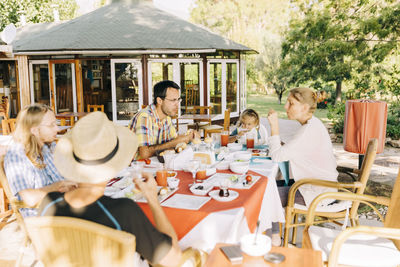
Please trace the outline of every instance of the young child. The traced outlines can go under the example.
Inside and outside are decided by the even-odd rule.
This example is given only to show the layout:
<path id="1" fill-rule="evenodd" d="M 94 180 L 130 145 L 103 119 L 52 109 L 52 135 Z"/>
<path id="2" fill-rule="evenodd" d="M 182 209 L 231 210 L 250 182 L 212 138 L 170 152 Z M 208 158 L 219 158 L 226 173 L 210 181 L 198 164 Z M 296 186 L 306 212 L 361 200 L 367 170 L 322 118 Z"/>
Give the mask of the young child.
<path id="1" fill-rule="evenodd" d="M 239 119 L 239 127 L 234 130 L 230 135 L 230 142 L 234 142 L 238 140 L 240 143 L 245 144 L 246 142 L 246 134 L 252 134 L 254 138 L 255 145 L 263 145 L 266 143 L 268 135 L 266 128 L 260 124 L 259 116 L 255 110 L 251 109 L 245 109 L 242 113 Z"/>

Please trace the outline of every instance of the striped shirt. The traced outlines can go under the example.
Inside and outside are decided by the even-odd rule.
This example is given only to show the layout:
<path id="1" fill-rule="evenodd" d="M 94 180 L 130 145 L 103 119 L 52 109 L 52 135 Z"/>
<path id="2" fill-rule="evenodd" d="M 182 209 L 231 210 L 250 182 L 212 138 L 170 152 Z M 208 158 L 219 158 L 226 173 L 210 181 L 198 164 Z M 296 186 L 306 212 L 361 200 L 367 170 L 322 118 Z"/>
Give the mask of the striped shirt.
<path id="1" fill-rule="evenodd" d="M 56 143 L 54 141 L 50 146 L 46 145 L 43 146 L 42 151 L 45 167 L 41 169 L 35 167 L 26 155 L 23 145 L 19 143 L 15 143 L 10 146 L 4 158 L 4 165 L 5 171 L 12 193 L 20 199 L 19 192 L 26 189 L 38 189 L 59 181 L 64 180 L 64 179 L 55 167 L 53 160 L 53 154 Z M 24 217 L 37 215 L 37 209 L 20 209 L 21 213 Z"/>
<path id="2" fill-rule="evenodd" d="M 130 123 L 129 128 L 136 134 L 138 141 L 139 147 L 144 146 L 159 145 L 171 141 L 177 137 L 177 133 L 175 128 L 170 117 L 168 115 L 164 120 L 160 120 L 157 113 L 155 104 L 152 104 L 147 107 L 139 111 L 132 119 Z M 139 159 L 139 151 L 136 152 L 135 159 Z"/>

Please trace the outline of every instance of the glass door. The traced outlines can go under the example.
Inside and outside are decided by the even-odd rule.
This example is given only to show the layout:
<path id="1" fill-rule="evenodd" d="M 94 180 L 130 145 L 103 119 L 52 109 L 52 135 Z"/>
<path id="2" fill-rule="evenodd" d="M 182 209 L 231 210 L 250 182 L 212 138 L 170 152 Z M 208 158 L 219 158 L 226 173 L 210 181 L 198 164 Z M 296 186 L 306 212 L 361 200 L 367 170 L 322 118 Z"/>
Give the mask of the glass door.
<path id="1" fill-rule="evenodd" d="M 51 87 L 51 91 L 53 92 L 52 101 L 52 105 L 54 109 L 56 114 L 66 112 L 77 112 L 76 95 L 75 68 L 74 60 L 55 60 L 50 62 L 49 67 L 51 71 L 50 76 L 52 80 Z"/>
<path id="2" fill-rule="evenodd" d="M 41 60 L 36 60 L 34 61 L 30 61 L 29 65 L 30 77 L 30 85 L 31 99 L 31 103 L 41 103 L 46 105 L 51 106 L 50 99 L 50 86 L 49 73 L 48 60 L 39 61 Z"/>
<path id="3" fill-rule="evenodd" d="M 124 125 L 128 124 L 132 117 L 141 107 L 143 103 L 142 82 L 142 66 L 140 60 L 124 59 L 115 59 L 111 61 L 112 106 L 112 117 L 114 121 Z"/>

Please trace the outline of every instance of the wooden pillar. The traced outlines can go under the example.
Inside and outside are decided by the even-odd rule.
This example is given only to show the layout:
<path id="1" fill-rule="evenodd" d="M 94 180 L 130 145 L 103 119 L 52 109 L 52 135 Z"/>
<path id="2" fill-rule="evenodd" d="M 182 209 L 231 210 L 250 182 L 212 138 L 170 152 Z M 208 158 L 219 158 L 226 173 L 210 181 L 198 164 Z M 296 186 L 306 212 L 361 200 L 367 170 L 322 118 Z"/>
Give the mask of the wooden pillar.
<path id="1" fill-rule="evenodd" d="M 18 70 L 19 88 L 20 95 L 21 101 L 21 106 L 24 107 L 30 104 L 31 102 L 30 96 L 29 81 L 29 71 L 28 60 L 28 56 L 24 55 L 16 55 L 15 57 L 17 61 L 18 66 Z"/>
<path id="2" fill-rule="evenodd" d="M 147 105 L 151 104 L 151 100 L 148 99 L 148 92 L 149 88 L 148 81 L 148 55 L 142 55 L 142 75 L 143 93 L 143 105 Z"/>
<path id="3" fill-rule="evenodd" d="M 207 56 L 206 54 L 202 54 L 201 57 L 202 57 L 203 67 L 203 100 L 204 106 L 207 106 L 211 103 L 208 103 L 208 88 L 207 79 L 208 75 L 207 68 Z"/>
<path id="4" fill-rule="evenodd" d="M 77 107 L 77 111 L 80 112 L 84 112 L 83 99 L 83 88 L 82 71 L 81 60 L 77 59 L 74 60 L 75 69 L 75 73 L 76 89 Z"/>

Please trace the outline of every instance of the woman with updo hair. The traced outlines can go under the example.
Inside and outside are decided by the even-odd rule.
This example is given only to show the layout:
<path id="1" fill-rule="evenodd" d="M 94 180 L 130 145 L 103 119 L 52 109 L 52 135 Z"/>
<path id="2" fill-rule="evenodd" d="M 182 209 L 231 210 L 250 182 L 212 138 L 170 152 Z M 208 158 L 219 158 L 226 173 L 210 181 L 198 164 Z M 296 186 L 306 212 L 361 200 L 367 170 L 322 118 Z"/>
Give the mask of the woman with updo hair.
<path id="1" fill-rule="evenodd" d="M 281 144 L 277 112 L 271 109 L 267 117 L 271 127 L 271 135 L 268 140 L 271 159 L 276 162 L 289 161 L 291 175 L 295 182 L 305 178 L 312 178 L 330 181 L 337 181 L 338 173 L 336 169 L 337 165 L 333 150 L 332 143 L 327 130 L 322 122 L 312 114 L 316 111 L 318 94 L 309 88 L 295 88 L 290 91 L 285 107 L 287 115 L 290 120 L 297 120 L 301 125 L 291 140 L 285 144 Z M 335 189 L 324 187 L 309 185 L 305 185 L 300 187 L 295 196 L 295 203 L 307 206 L 308 207 L 316 196 L 322 193 L 336 191 Z M 278 187 L 283 208 L 287 205 L 287 199 L 290 186 L 284 187 Z M 276 234 L 278 226 L 276 222 L 272 226 L 273 240 L 277 241 Z M 333 200 L 328 200 L 321 203 L 322 206 L 330 204 Z M 279 242 L 280 244 L 280 238 L 278 234 Z"/>

